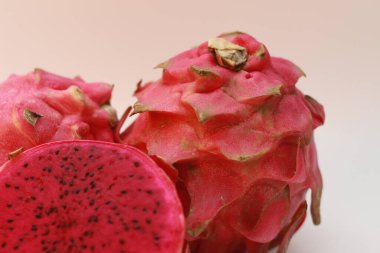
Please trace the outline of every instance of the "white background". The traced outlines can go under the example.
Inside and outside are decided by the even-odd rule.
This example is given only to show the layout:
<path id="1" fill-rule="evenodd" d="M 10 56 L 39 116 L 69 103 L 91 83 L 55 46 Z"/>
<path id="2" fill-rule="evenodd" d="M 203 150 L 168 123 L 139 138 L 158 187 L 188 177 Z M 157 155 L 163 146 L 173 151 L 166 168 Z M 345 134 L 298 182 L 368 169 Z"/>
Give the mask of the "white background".
<path id="1" fill-rule="evenodd" d="M 380 0 L 294 1 L 204 1 L 153 1 L 142 0 L 136 1 L 89 1 L 72 0 L 66 1 L 36 1 L 0 0 L 0 79 L 4 80 L 10 73 L 26 73 L 37 67 L 68 76 L 80 75 L 90 81 L 106 81 L 116 84 L 113 102 L 120 112 L 133 101 L 130 97 L 139 78 L 146 80 L 158 78 L 160 71 L 153 71 L 152 67 L 173 55 L 221 33 L 236 30 L 247 32 L 266 44 L 272 54 L 288 58 L 300 65 L 309 77 L 299 82 L 298 87 L 324 104 L 327 115 L 326 125 L 316 131 L 320 162 L 325 184 L 322 206 L 322 225 L 314 227 L 309 216 L 305 225 L 296 235 L 290 244 L 289 253 L 344 253 L 356 252 L 375 253 L 380 252 L 380 171 L 379 167 L 380 155 L 380 77 Z"/>

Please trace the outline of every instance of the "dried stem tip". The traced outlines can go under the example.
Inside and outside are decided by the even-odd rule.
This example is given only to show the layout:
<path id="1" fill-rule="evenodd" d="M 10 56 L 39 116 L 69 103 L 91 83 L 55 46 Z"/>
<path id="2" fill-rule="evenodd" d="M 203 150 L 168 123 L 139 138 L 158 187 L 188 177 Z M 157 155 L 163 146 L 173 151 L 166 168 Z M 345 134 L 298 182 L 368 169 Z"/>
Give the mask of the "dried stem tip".
<path id="1" fill-rule="evenodd" d="M 208 40 L 208 48 L 213 54 L 218 64 L 223 67 L 236 71 L 238 71 L 242 69 L 246 63 L 248 59 L 247 51 L 245 48 L 228 41 L 222 38 L 216 38 Z"/>

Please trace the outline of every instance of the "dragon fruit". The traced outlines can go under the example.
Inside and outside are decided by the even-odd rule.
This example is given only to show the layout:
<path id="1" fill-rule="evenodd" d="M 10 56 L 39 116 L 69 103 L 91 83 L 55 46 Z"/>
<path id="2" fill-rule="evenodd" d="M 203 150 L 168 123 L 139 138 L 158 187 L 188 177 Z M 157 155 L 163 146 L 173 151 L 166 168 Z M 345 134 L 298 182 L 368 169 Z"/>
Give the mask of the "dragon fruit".
<path id="1" fill-rule="evenodd" d="M 277 246 L 279 253 L 285 252 L 290 239 L 305 219 L 307 207 L 305 195 L 309 188 L 312 192 L 311 211 L 314 224 L 320 224 L 319 210 L 322 186 L 322 180 L 318 165 L 313 135 L 313 130 L 324 122 L 324 109 L 318 102 L 295 87 L 297 80 L 304 75 L 303 71 L 293 63 L 285 59 L 271 56 L 265 46 L 247 34 L 237 32 L 222 35 L 174 57 L 158 66 L 163 69 L 162 79 L 138 86 L 135 95 L 138 100 L 134 106 L 133 114 L 140 114 L 134 123 L 120 135 L 121 141 L 138 148 L 152 157 L 173 177 L 186 215 L 186 236 L 191 252 L 204 253 L 210 252 L 223 253 L 238 252 L 263 253 Z"/>
<path id="2" fill-rule="evenodd" d="M 94 139 L 106 141 L 113 141 L 113 129 L 117 123 L 116 112 L 109 104 L 111 96 L 112 86 L 105 83 L 86 83 L 80 78 L 70 79 L 55 75 L 36 68 L 35 72 L 22 76 L 13 75 L 0 85 L 0 94 L 1 98 L 0 109 L 2 116 L 0 123 L 0 165 L 20 152 L 32 147 L 46 142 L 69 139 Z"/>
<path id="3" fill-rule="evenodd" d="M 185 221 L 180 203 L 174 185 L 166 175 L 147 155 L 132 147 L 107 142 L 80 140 L 73 140 L 48 143 L 29 149 L 3 165 L 0 169 L 0 252 L 40 253 L 55 252 L 91 252 L 178 253 L 182 251 L 185 231 Z"/>

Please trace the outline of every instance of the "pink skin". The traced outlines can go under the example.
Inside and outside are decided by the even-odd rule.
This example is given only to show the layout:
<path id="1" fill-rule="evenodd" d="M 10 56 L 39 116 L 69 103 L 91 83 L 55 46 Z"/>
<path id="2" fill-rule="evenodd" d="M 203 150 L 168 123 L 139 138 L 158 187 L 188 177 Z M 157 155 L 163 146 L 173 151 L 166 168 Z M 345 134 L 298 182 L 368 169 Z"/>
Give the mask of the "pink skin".
<path id="1" fill-rule="evenodd" d="M 13 75 L 0 85 L 0 91 L 1 97 L 0 110 L 2 117 L 0 124 L 0 164 L 4 163 L 8 158 L 9 153 L 21 148 L 25 150 L 34 146 L 51 141 L 71 139 L 94 139 L 108 141 L 113 141 L 113 129 L 117 122 L 116 114 L 109 104 L 112 89 L 111 85 L 104 83 L 86 83 L 80 78 L 71 79 L 55 75 L 39 69 L 24 76 Z M 25 111 L 29 111 L 39 115 L 35 119 L 34 125 L 25 118 Z"/>
<path id="2" fill-rule="evenodd" d="M 164 64 L 162 78 L 139 87 L 135 94 L 138 100 L 137 112 L 141 114 L 129 129 L 121 135 L 122 142 L 135 146 L 152 156 L 157 156 L 170 167 L 178 171 L 179 189 L 186 197 L 182 198 L 183 205 L 187 207 L 187 239 L 190 244 L 191 252 L 203 253 L 220 247 L 222 252 L 267 252 L 271 247 L 279 246 L 279 252 L 284 252 L 289 241 L 305 217 L 305 194 L 308 189 L 312 190 L 311 212 L 315 223 L 319 224 L 319 204 L 322 187 L 322 179 L 319 171 L 313 137 L 313 130 L 324 123 L 324 108 L 315 100 L 299 91 L 294 85 L 304 74 L 301 69 L 288 60 L 271 56 L 265 46 L 247 34 L 234 33 L 220 36 L 245 48 L 248 54 L 248 61 L 241 71 L 235 71 L 219 66 L 207 46 L 207 42 L 174 57 Z"/>

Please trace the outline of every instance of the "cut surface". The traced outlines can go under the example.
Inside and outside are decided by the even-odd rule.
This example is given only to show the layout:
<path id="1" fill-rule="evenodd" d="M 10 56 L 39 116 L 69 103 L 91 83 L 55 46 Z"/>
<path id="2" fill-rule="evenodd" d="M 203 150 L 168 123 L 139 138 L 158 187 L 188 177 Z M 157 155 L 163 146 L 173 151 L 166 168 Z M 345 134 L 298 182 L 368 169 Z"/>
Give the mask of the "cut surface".
<path id="1" fill-rule="evenodd" d="M 32 248 L 34 253 L 61 252 L 122 252 L 126 253 L 139 252 L 180 252 L 184 235 L 184 220 L 181 207 L 173 185 L 167 176 L 152 160 L 136 149 L 122 145 L 93 141 L 65 141 L 42 145 L 26 151 L 4 165 L 0 172 L 0 252 L 30 252 Z"/>

